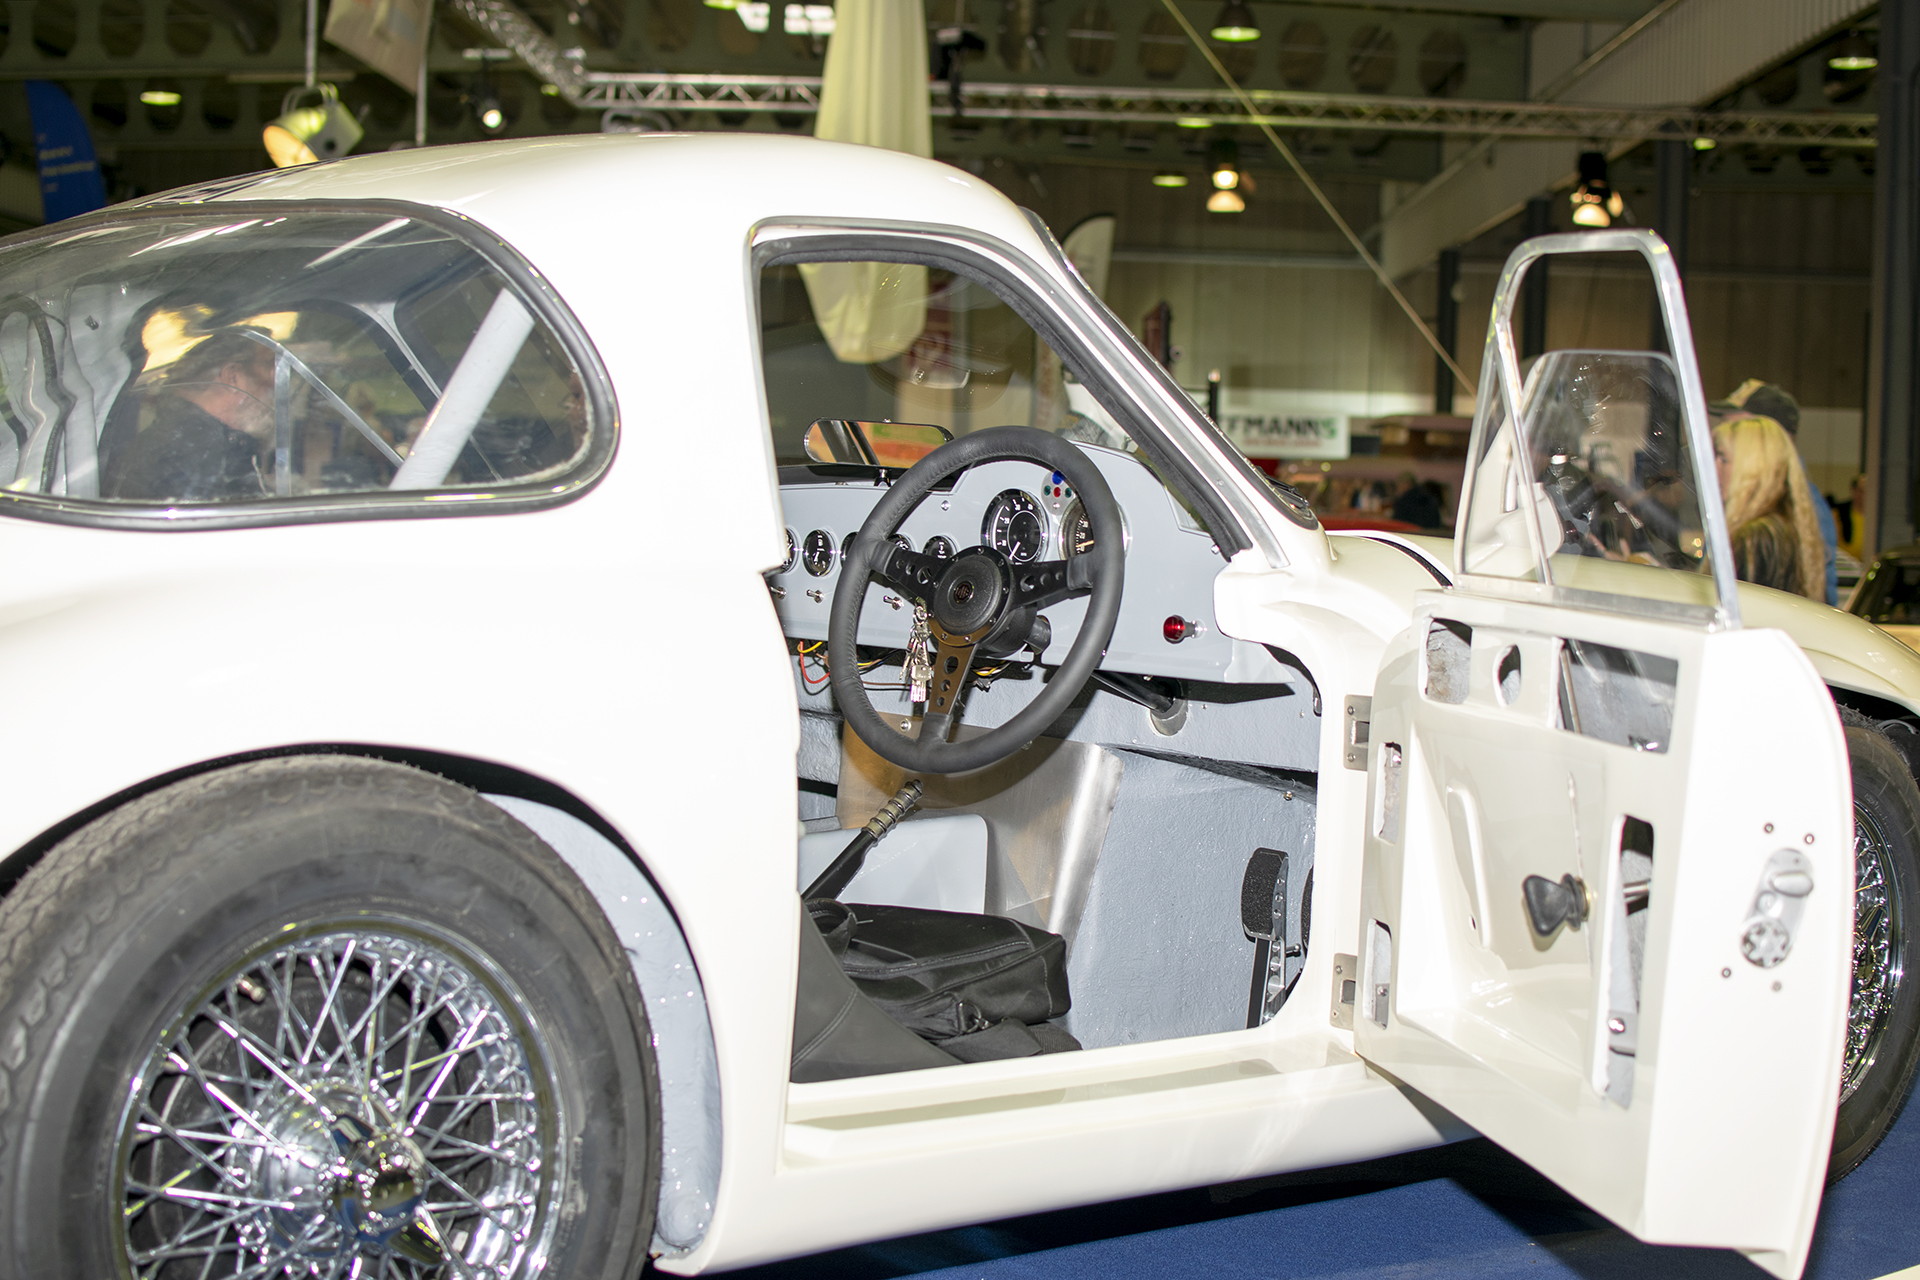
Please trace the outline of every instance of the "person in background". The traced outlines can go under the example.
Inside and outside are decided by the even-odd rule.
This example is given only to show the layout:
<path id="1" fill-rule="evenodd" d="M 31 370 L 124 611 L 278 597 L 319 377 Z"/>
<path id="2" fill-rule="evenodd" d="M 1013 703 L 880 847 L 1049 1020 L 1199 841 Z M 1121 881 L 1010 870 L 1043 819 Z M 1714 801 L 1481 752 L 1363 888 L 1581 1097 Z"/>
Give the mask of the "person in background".
<path id="1" fill-rule="evenodd" d="M 1725 509 L 1737 578 L 1820 601 L 1825 599 L 1825 551 L 1814 508 L 1825 503 L 1809 486 L 1792 440 L 1777 422 L 1764 416 L 1747 414 L 1722 420 L 1713 430 L 1715 465 Z"/>
<path id="2" fill-rule="evenodd" d="M 1394 499 L 1391 510 L 1393 518 L 1423 529 L 1439 528 L 1442 523 L 1441 503 L 1432 482 L 1422 485 L 1412 473 L 1405 473 L 1402 478 L 1405 487 Z"/>
<path id="3" fill-rule="evenodd" d="M 1797 432 L 1801 413 L 1797 400 L 1778 385 L 1749 378 L 1724 400 L 1709 406 L 1717 417 L 1728 419 L 1740 413 L 1760 415 L 1771 419 L 1783 428 L 1795 450 L 1797 467 L 1811 498 L 1817 524 L 1824 546 L 1824 597 L 1816 595 L 1830 605 L 1838 606 L 1838 570 L 1836 560 L 1838 533 L 1832 511 L 1821 494 L 1804 475 L 1804 466 L 1797 457 Z"/>

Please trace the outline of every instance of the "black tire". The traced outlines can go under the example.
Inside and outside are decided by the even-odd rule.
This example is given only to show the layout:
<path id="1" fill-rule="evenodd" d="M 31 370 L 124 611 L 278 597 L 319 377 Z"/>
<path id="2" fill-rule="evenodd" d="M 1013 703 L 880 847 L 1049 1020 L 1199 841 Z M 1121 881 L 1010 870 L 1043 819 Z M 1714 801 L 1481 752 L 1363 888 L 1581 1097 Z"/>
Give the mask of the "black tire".
<path id="1" fill-rule="evenodd" d="M 1856 890 L 1853 986 L 1842 1090 L 1828 1172 L 1829 1183 L 1838 1181 L 1864 1161 L 1889 1131 L 1908 1099 L 1920 1060 L 1920 901 L 1920 790 L 1904 756 L 1862 716 L 1841 708 L 1850 759 L 1855 820 Z"/>
<path id="2" fill-rule="evenodd" d="M 577 877 L 525 827 L 473 793 L 415 769 L 359 759 L 308 757 L 257 762 L 196 777 L 134 801 L 61 842 L 0 905 L 0 1276 L 198 1277 L 207 1249 L 221 1251 L 211 1273 L 234 1274 L 238 1258 L 294 1257 L 368 1260 L 360 1274 L 414 1280 L 460 1274 L 438 1249 L 462 1255 L 474 1274 L 631 1280 L 645 1263 L 657 1191 L 660 1134 L 657 1079 L 644 1012 L 627 957 Z M 317 1172 L 305 1153 L 337 1150 L 353 1176 Z"/>

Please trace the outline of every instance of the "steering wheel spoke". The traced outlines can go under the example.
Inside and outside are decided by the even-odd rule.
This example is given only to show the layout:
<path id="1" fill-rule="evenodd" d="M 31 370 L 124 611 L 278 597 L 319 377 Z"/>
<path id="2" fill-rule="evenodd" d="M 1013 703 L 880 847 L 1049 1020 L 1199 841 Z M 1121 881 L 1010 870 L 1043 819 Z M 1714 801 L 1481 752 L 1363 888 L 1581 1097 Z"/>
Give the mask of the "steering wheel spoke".
<path id="1" fill-rule="evenodd" d="M 1018 566 L 1013 570 L 1012 607 L 1016 609 L 1042 609 L 1074 596 L 1085 594 L 1092 589 L 1093 579 L 1090 560 L 1086 557 L 1077 557 L 1072 559 L 1044 561 Z"/>
<path id="2" fill-rule="evenodd" d="M 916 605 L 927 603 L 950 562 L 911 550 L 890 541 L 882 544 L 882 551 L 869 565 L 870 572 Z"/>
<path id="3" fill-rule="evenodd" d="M 936 623 L 930 624 L 930 633 L 934 641 L 933 674 L 928 685 L 928 697 L 917 740 L 944 742 L 949 739 L 958 707 L 970 677 L 973 658 L 978 644 L 992 629 L 991 623 L 964 635 L 955 635 Z"/>

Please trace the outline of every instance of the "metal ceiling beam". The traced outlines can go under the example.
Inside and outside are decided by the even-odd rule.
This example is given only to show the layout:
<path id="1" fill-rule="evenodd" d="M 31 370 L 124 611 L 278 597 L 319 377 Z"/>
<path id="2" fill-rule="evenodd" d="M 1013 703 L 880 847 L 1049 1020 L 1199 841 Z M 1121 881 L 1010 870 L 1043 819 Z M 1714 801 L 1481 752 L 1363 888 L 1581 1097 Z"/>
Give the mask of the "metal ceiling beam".
<path id="1" fill-rule="evenodd" d="M 1717 100 L 1742 83 L 1872 7 L 1871 0 L 1664 0 L 1648 6 L 1650 21 L 1600 63 L 1584 66 L 1577 78 L 1548 84 L 1559 104 L 1609 102 L 1646 110 L 1663 103 L 1695 104 Z M 1475 162 L 1454 164 L 1387 214 L 1380 225 L 1380 260 L 1396 277 L 1431 263 L 1442 248 L 1466 242 L 1513 217 L 1529 197 L 1571 183 L 1579 148 L 1545 140 L 1513 139 L 1491 149 L 1475 148 Z M 1617 155 L 1624 143 L 1603 138 L 1603 149 Z"/>
<path id="2" fill-rule="evenodd" d="M 583 69 L 584 50 L 577 47 L 564 49 L 549 37 L 518 8 L 505 0 L 443 0 L 449 8 L 492 36 L 546 82 L 554 84 L 566 98 L 576 106 L 581 106 L 587 73 Z"/>
<path id="3" fill-rule="evenodd" d="M 1254 90 L 1248 92 L 1262 114 L 1248 117 L 1227 91 L 975 83 L 964 86 L 964 118 L 1151 124 L 1203 121 L 1215 125 L 1270 124 L 1274 127 L 1624 141 L 1677 136 L 1735 143 L 1865 148 L 1874 146 L 1876 116 L 1867 113 L 1719 112 L 1520 102 L 1487 102 Z M 575 103 L 582 108 L 804 114 L 818 110 L 819 77 L 585 72 Z M 952 117 L 944 83 L 929 88 L 935 117 Z"/>

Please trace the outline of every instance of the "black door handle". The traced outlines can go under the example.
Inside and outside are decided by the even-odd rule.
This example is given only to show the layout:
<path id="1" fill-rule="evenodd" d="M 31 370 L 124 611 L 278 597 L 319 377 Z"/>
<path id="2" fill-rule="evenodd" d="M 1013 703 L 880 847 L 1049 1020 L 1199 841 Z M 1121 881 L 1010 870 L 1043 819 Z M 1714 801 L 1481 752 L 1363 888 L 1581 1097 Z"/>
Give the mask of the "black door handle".
<path id="1" fill-rule="evenodd" d="M 1537 875 L 1529 875 L 1522 881 L 1523 899 L 1531 926 L 1536 934 L 1542 938 L 1551 937 L 1563 924 L 1577 931 L 1589 915 L 1589 899 L 1584 881 L 1568 873 L 1556 882 Z"/>

